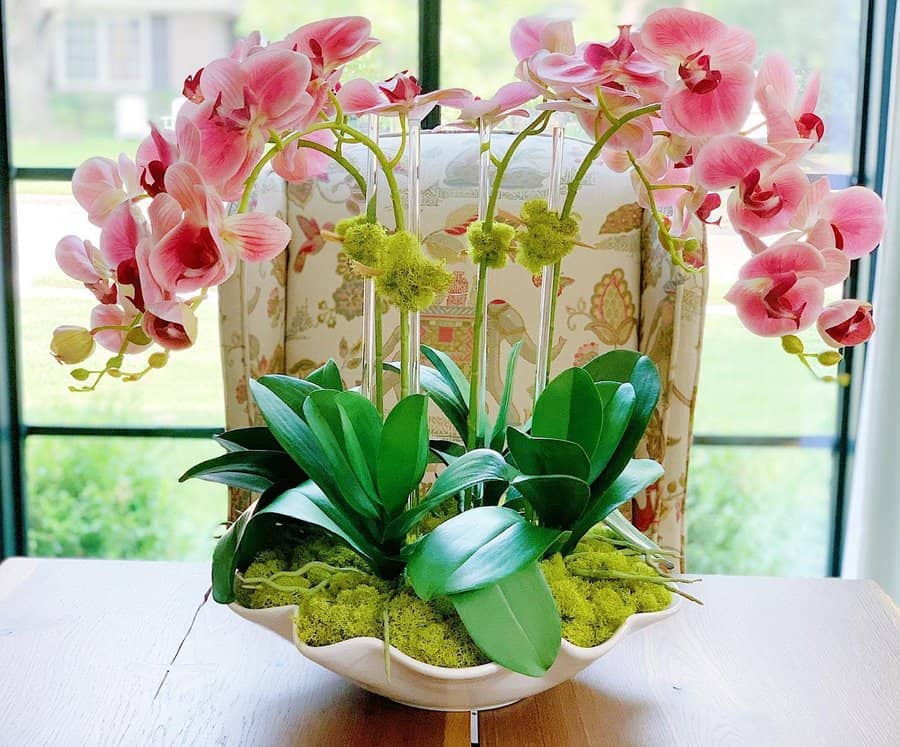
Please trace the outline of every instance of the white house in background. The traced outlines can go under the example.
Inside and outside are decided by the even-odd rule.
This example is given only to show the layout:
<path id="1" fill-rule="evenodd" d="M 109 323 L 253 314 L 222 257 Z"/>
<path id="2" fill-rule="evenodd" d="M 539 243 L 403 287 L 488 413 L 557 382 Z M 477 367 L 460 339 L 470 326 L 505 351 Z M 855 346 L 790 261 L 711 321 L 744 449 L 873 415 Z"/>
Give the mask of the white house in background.
<path id="1" fill-rule="evenodd" d="M 23 48 L 39 46 L 48 69 L 43 70 L 40 88 L 51 98 L 87 94 L 108 96 L 115 112 L 115 134 L 120 137 L 134 137 L 145 131 L 148 117 L 157 118 L 169 114 L 172 97 L 180 94 L 185 77 L 209 60 L 228 53 L 234 37 L 234 26 L 246 0 L 7 0 L 13 37 L 18 36 Z M 13 98 L 27 97 L 30 93 L 17 84 L 13 78 Z M 13 57 L 13 72 L 22 71 Z"/>

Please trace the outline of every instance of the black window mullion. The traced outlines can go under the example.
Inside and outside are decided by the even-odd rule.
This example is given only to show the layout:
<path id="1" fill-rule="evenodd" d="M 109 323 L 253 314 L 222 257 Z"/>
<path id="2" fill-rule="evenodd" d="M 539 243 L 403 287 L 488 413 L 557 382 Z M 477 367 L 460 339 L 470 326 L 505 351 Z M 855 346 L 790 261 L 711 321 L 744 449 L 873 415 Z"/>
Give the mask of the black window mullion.
<path id="1" fill-rule="evenodd" d="M 418 41 L 420 84 L 425 92 L 436 90 L 440 87 L 440 42 L 441 0 L 419 0 L 418 9 L 419 28 Z M 423 121 L 423 128 L 435 128 L 440 122 L 439 108 L 435 108 Z"/>

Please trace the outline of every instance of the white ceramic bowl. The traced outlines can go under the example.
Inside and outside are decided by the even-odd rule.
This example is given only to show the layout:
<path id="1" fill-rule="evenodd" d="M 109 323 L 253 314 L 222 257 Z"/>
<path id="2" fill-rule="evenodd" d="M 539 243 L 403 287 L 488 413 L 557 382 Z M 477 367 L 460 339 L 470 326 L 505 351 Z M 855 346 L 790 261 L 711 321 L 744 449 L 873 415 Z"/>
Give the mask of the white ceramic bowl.
<path id="1" fill-rule="evenodd" d="M 368 690 L 403 704 L 429 710 L 458 711 L 498 708 L 547 690 L 571 678 L 609 651 L 627 636 L 675 614 L 680 607 L 680 598 L 674 597 L 671 606 L 659 612 L 635 614 L 629 617 L 614 635 L 601 645 L 590 648 L 579 647 L 563 640 L 556 660 L 546 674 L 538 678 L 515 673 L 495 663 L 465 668 L 445 668 L 422 663 L 390 646 L 390 679 L 386 677 L 383 640 L 370 637 L 360 637 L 325 646 L 313 647 L 298 640 L 293 620 L 297 610 L 295 605 L 263 609 L 248 609 L 236 604 L 229 605 L 241 617 L 271 630 L 294 644 L 305 657 Z"/>

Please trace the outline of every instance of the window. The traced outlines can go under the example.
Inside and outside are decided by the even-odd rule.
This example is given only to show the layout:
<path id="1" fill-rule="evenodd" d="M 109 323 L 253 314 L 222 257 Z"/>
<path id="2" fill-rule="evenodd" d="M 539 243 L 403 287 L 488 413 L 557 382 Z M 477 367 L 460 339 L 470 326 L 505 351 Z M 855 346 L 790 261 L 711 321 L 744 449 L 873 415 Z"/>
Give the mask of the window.
<path id="1" fill-rule="evenodd" d="M 217 486 L 202 484 L 170 493 L 175 475 L 215 447 L 194 439 L 211 434 L 223 421 L 215 300 L 201 313 L 201 340 L 173 366 L 135 387 L 111 386 L 93 398 L 69 395 L 65 373 L 45 353 L 51 330 L 63 317 L 85 316 L 90 301 L 54 269 L 51 251 L 61 229 L 91 237 L 91 229 L 68 192 L 71 169 L 87 156 L 133 150 L 140 135 L 116 128 L 115 95 L 142 93 L 147 118 L 168 116 L 184 76 L 208 59 L 228 51 L 233 36 L 258 28 L 270 39 L 322 15 L 367 14 L 384 44 L 352 73 L 383 78 L 422 59 L 421 79 L 434 86 L 440 68 L 443 82 L 488 94 L 512 76 L 513 62 L 504 42 L 509 26 L 520 16 L 544 12 L 575 17 L 581 38 L 610 36 L 617 22 L 626 22 L 672 2 L 633 0 L 598 3 L 585 0 L 419 0 L 424 35 L 419 40 L 415 4 L 402 0 L 337 0 L 328 6 L 284 0 L 211 3 L 185 0 L 177 10 L 147 12 L 143 0 L 125 0 L 120 15 L 51 15 L 58 33 L 56 45 L 44 32 L 43 3 L 6 3 L 9 97 L 17 245 L 2 236 L 0 331 L 0 390 L 14 385 L 17 360 L 22 407 L 0 401 L 0 537 L 5 552 L 22 551 L 26 513 L 29 530 L 28 550 L 38 553 L 201 558 L 210 543 L 186 539 L 224 519 L 225 495 Z M 722 297 L 745 253 L 725 230 L 711 235 L 710 292 L 688 497 L 688 562 L 694 571 L 816 575 L 835 570 L 839 559 L 841 502 L 852 438 L 850 426 L 854 393 L 818 385 L 771 343 L 745 333 Z M 840 187 L 866 178 L 863 156 L 878 152 L 878 137 L 866 139 L 865 119 L 877 96 L 869 92 L 871 72 L 856 60 L 877 64 L 885 50 L 866 45 L 866 29 L 888 17 L 878 0 L 808 0 L 784 9 L 782 0 L 694 0 L 689 5 L 754 31 L 762 53 L 781 50 L 803 73 L 820 67 L 824 74 L 823 107 L 830 130 L 813 166 Z M 105 499 L 124 509 L 134 531 L 102 537 Z M 140 535 L 140 524 L 154 524 L 161 511 L 168 513 L 154 537 Z M 129 474 L 126 482 L 106 479 L 114 470 Z M 12 264 L 18 265 L 18 287 L 10 285 Z M 859 359 L 847 362 L 858 380 Z M 85 506 L 73 498 L 76 493 L 90 497 Z M 23 480 L 14 479 L 20 458 Z"/>

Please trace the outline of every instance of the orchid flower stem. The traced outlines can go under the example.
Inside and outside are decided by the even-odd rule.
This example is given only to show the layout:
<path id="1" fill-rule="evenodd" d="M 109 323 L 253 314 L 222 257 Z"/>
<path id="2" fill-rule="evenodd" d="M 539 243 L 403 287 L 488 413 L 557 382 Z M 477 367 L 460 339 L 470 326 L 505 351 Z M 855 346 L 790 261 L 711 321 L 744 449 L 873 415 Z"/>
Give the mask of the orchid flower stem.
<path id="1" fill-rule="evenodd" d="M 381 299 L 376 292 L 374 300 L 374 338 L 375 348 L 374 355 L 375 377 L 375 398 L 374 403 L 380 415 L 384 415 L 384 391 L 383 368 L 383 307 Z"/>
<path id="2" fill-rule="evenodd" d="M 552 362 L 553 341 L 555 326 L 555 321 L 558 299 L 561 274 L 561 261 L 557 261 L 553 266 L 551 283 L 550 302 L 550 312 L 548 322 L 548 329 L 547 338 L 549 343 L 547 347 L 547 360 L 546 367 L 548 378 Z"/>
<path id="3" fill-rule="evenodd" d="M 629 122 L 642 116 L 650 115 L 660 110 L 662 104 L 653 104 L 635 109 L 617 118 L 615 125 L 611 127 L 598 138 L 586 155 L 568 186 L 566 197 L 560 217 L 567 218 L 571 213 L 576 195 L 581 183 L 593 163 L 609 140 L 617 133 L 620 128 Z"/>
<path id="4" fill-rule="evenodd" d="M 405 114 L 401 114 L 399 118 L 400 122 L 401 138 L 398 149 L 394 157 L 390 161 L 391 168 L 396 167 L 402 159 L 405 150 L 408 133 L 407 118 Z"/>
<path id="5" fill-rule="evenodd" d="M 401 399 L 406 397 L 410 394 L 411 384 L 409 331 L 410 329 L 410 311 L 400 309 L 400 349 Z"/>
<path id="6" fill-rule="evenodd" d="M 480 263 L 478 267 L 478 271 L 473 332 L 473 344 L 470 377 L 469 407 L 467 423 L 467 450 L 475 450 L 478 446 L 477 442 L 480 419 L 483 415 L 480 401 L 483 395 L 481 387 L 482 383 L 483 365 L 481 348 L 484 340 L 484 309 L 486 305 L 486 294 L 488 267 L 486 263 Z"/>

